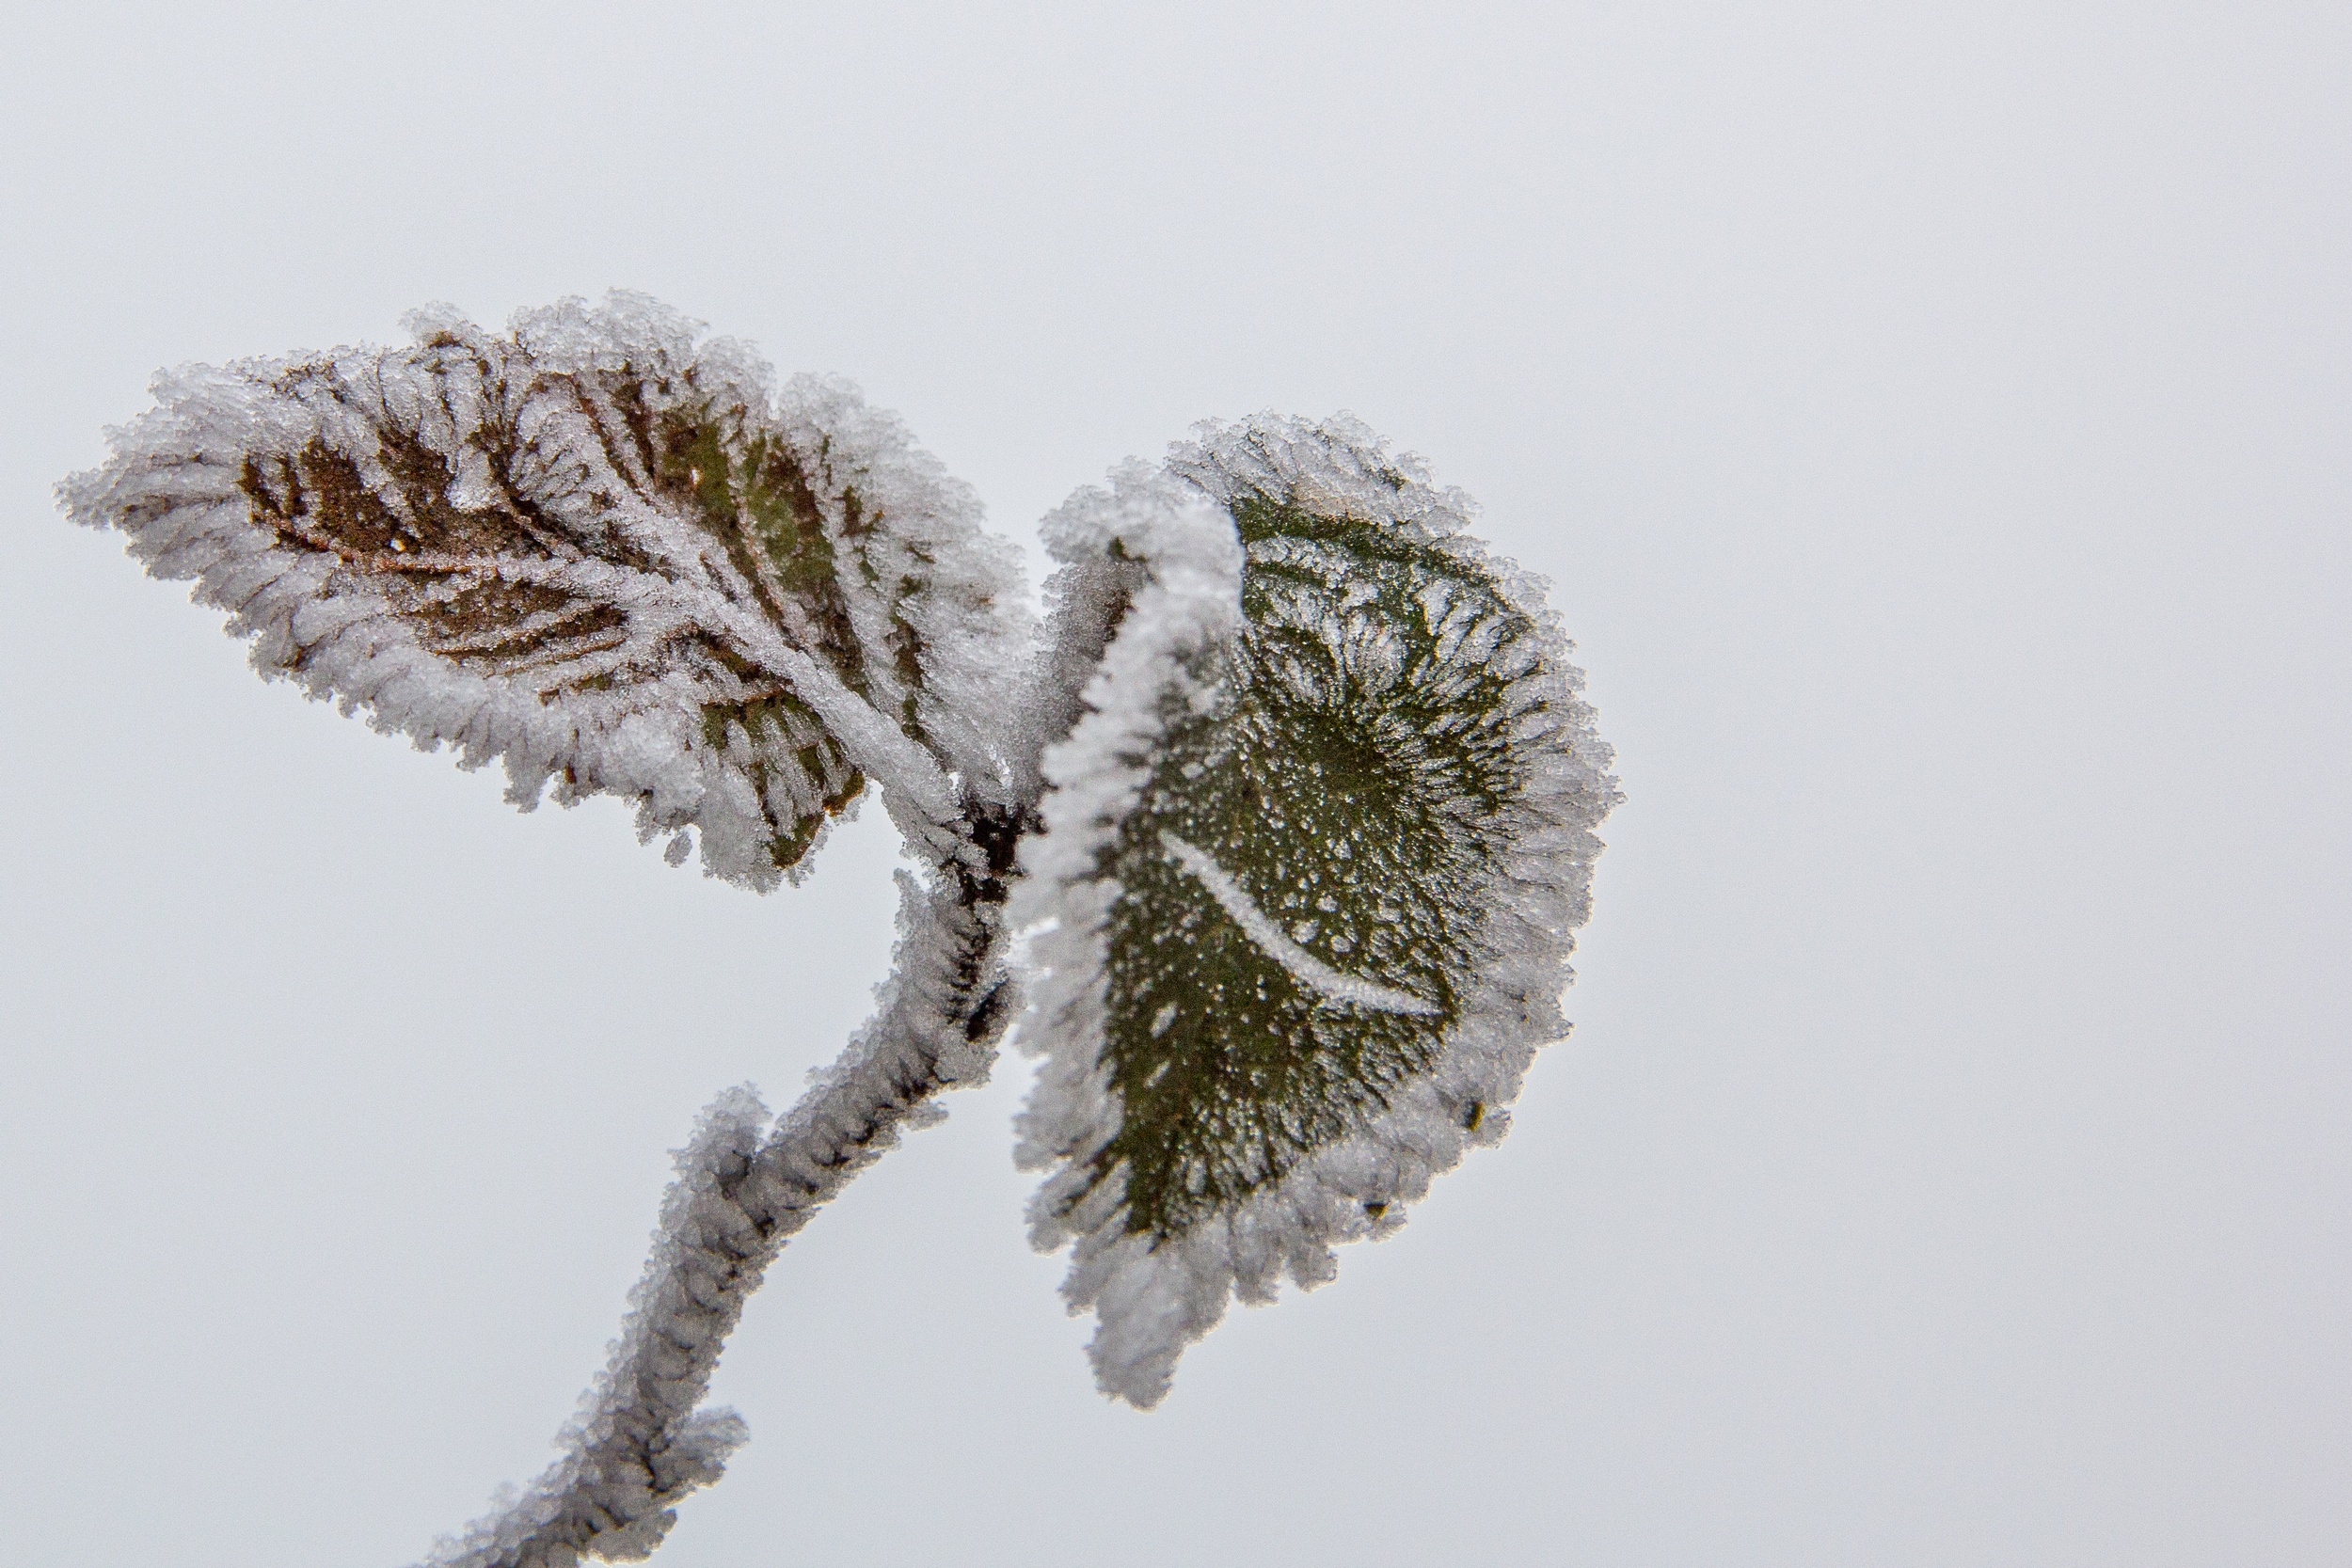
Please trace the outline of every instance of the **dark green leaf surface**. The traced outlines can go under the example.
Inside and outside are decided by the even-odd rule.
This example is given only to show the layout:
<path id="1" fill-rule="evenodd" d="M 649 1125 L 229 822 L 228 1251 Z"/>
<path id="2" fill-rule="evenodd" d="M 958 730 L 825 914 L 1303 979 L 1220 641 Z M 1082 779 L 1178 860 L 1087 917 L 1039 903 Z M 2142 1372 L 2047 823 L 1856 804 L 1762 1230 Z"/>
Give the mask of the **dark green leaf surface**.
<path id="1" fill-rule="evenodd" d="M 1467 501 L 1433 489 L 1359 428 L 1260 420 L 1177 450 L 1168 477 L 1073 500 L 1050 531 L 1077 573 L 1104 532 L 1152 566 L 1086 696 L 1091 710 L 1048 759 L 1047 836 L 1022 903 L 1046 967 L 1027 1043 L 1050 1057 L 1024 1125 L 1027 1161 L 1056 1167 L 1033 1212 L 1041 1243 L 1078 1243 L 1072 1297 L 1104 1313 L 1094 1354 L 1105 1387 L 1141 1403 L 1157 1398 L 1181 1344 L 1212 1323 L 1231 1291 L 1260 1300 L 1282 1273 L 1308 1284 L 1329 1276 L 1328 1243 L 1384 1229 L 1468 1144 L 1497 1136 L 1533 1047 L 1565 1031 L 1556 1010 L 1573 927 L 1583 919 L 1597 823 L 1615 796 L 1562 640 L 1531 583 L 1459 533 Z M 1131 524 L 1146 494 L 1159 495 L 1168 518 L 1141 537 Z M 1187 596 L 1231 594 L 1221 619 Z M 1202 567 L 1221 547 L 1232 562 L 1224 577 Z"/>
<path id="2" fill-rule="evenodd" d="M 1483 896 L 1509 849 L 1506 806 L 1522 792 L 1528 765 L 1512 749 L 1508 664 L 1461 657 L 1463 649 L 1511 652 L 1534 628 L 1479 567 L 1428 545 L 1258 497 L 1235 509 L 1248 554 L 1242 585 L 1243 625 L 1216 709 L 1171 725 L 1137 804 L 1104 854 L 1101 870 L 1124 889 L 1110 916 L 1104 1061 L 1126 1111 L 1120 1131 L 1093 1161 L 1098 1175 L 1123 1166 L 1128 1228 L 1166 1237 L 1251 1193 L 1384 1107 L 1397 1084 L 1430 1070 L 1482 953 Z"/>

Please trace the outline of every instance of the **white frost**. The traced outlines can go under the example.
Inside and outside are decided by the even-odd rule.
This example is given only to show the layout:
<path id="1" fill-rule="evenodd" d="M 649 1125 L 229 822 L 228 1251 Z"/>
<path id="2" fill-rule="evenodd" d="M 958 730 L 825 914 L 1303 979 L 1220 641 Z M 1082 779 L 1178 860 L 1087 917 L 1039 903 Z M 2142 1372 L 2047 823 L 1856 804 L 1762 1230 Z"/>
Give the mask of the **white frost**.
<path id="1" fill-rule="evenodd" d="M 1052 1170 L 1031 1209 L 1033 1241 L 1073 1248 L 1067 1297 L 1100 1319 L 1089 1354 L 1104 1390 L 1144 1407 L 1165 1396 L 1177 1357 L 1227 1309 L 1334 1277 L 1333 1243 L 1385 1232 L 1470 1146 L 1498 1139 L 1534 1049 L 1565 1031 L 1557 1006 L 1615 783 L 1541 585 L 1462 533 L 1471 504 L 1348 420 L 1205 425 L 1157 468 L 1133 462 L 1047 517 L 1049 628 L 1018 691 L 1015 660 L 1025 626 L 1010 548 L 981 534 L 976 499 L 843 382 L 798 376 L 779 389 L 764 363 L 637 295 L 523 312 L 499 336 L 441 309 L 412 317 L 416 344 L 188 369 L 157 379 L 158 408 L 112 435 L 112 459 L 58 487 L 75 520 L 120 531 L 146 567 L 226 612 L 260 669 L 472 767 L 501 761 L 518 804 L 606 792 L 634 803 L 642 834 L 734 881 L 772 886 L 782 832 L 814 832 L 869 778 L 930 872 L 901 876 L 900 942 L 874 1019 L 776 1125 L 748 1088 L 715 1101 L 684 1148 L 620 1337 L 544 1475 L 433 1552 L 427 1568 L 551 1568 L 646 1557 L 746 1434 L 734 1413 L 703 1405 L 723 1345 L 768 1265 L 813 1213 L 908 1130 L 936 1120 L 939 1090 L 984 1079 L 1017 991 L 1001 955 L 1008 929 L 1025 929 L 1034 977 L 1024 1046 L 1046 1058 L 1020 1126 L 1022 1164 Z M 1271 653 L 1263 673 L 1308 703 L 1408 683 L 1432 702 L 1499 676 L 1510 748 L 1533 760 L 1499 823 L 1510 853 L 1476 888 L 1476 973 L 1447 1004 L 1340 970 L 1303 947 L 1333 903 L 1299 909 L 1288 932 L 1211 855 L 1169 832 L 1160 844 L 1261 949 L 1328 1005 L 1451 1021 L 1430 1070 L 1393 1086 L 1382 1108 L 1242 1199 L 1165 1240 L 1128 1231 L 1122 1176 L 1092 1171 L 1125 1114 L 1104 1060 L 1108 912 L 1125 892 L 1104 868 L 1172 725 L 1230 697 L 1246 562 L 1297 575 L 1259 607 L 1263 626 L 1315 640 L 1307 657 Z M 1419 601 L 1423 635 L 1400 640 L 1341 547 L 1283 536 L 1242 547 L 1232 508 L 1255 497 L 1364 521 L 1500 582 L 1509 616 L 1434 581 Z M 700 513 L 704 469 L 660 474 L 646 421 L 717 408 L 740 452 L 790 451 L 805 516 Z M 1396 757 L 1456 730 L 1449 714 L 1375 737 Z M 1003 905 L 1008 848 L 1032 814 L 1010 903 Z M 776 556 L 759 530 L 793 532 L 808 552 Z"/>
<path id="2" fill-rule="evenodd" d="M 782 870 L 770 851 L 780 825 L 821 832 L 860 777 L 879 784 L 895 821 L 935 852 L 951 852 L 962 791 L 1007 799 L 1014 770 L 1005 742 L 1026 623 L 1011 548 L 981 532 L 977 499 L 844 382 L 802 375 L 783 385 L 748 351 L 638 295 L 615 293 L 600 308 L 571 300 L 520 314 L 499 335 L 439 307 L 411 316 L 416 343 L 182 369 L 156 378 L 157 408 L 112 433 L 111 461 L 58 486 L 75 521 L 119 530 L 152 575 L 184 580 L 252 643 L 253 664 L 430 749 L 450 745 L 468 768 L 502 761 L 517 804 L 608 792 L 634 804 L 645 840 L 696 827 L 707 871 L 762 889 L 805 867 L 808 845 Z M 724 519 L 732 543 L 649 469 L 644 425 L 674 413 L 716 421 L 742 451 L 788 451 L 806 481 L 808 551 L 826 551 L 830 581 L 785 580 L 747 544 L 761 518 Z"/>
<path id="3" fill-rule="evenodd" d="M 1340 972 L 1314 957 L 1263 913 L 1237 882 L 1211 856 L 1170 832 L 1162 832 L 1161 842 L 1171 857 L 1202 885 L 1251 940 L 1307 988 L 1332 1001 L 1374 1010 L 1429 1017 L 1440 1011 L 1438 1006 L 1420 996 Z"/>
<path id="4" fill-rule="evenodd" d="M 571 1568 L 584 1558 L 628 1562 L 649 1555 L 675 1522 L 675 1503 L 715 1480 L 748 1431 L 733 1411 L 701 1406 L 724 1342 L 770 1263 L 823 1204 L 911 1131 L 939 1120 L 938 1091 L 985 1080 L 1011 984 L 996 957 L 994 912 L 965 906 L 952 875 L 924 882 L 901 873 L 900 938 L 876 1015 L 771 1131 L 757 1097 L 747 1088 L 729 1091 L 707 1109 L 677 1164 L 649 1257 L 609 1364 L 558 1439 L 561 1456 L 529 1489 L 502 1492 L 492 1513 L 437 1544 L 420 1568 Z"/>
<path id="5" fill-rule="evenodd" d="M 1089 1354 L 1103 1391 L 1145 1408 L 1165 1397 L 1178 1356 L 1220 1320 L 1230 1301 L 1268 1303 L 1285 1277 L 1307 1289 L 1335 1277 L 1334 1243 L 1385 1234 L 1470 1147 L 1498 1141 L 1535 1049 L 1567 1031 L 1558 1009 L 1575 929 L 1586 920 L 1598 823 L 1620 797 L 1557 619 L 1545 606 L 1544 584 L 1464 534 L 1473 504 L 1348 419 L 1311 422 L 1264 415 L 1235 425 L 1205 424 L 1155 472 L 1135 464 L 1115 472 L 1112 492 L 1082 491 L 1048 522 L 1068 604 L 1109 597 L 1104 582 L 1140 582 L 1122 616 L 1063 613 L 1060 621 L 1114 631 L 1066 733 L 1043 760 L 1045 834 L 1027 843 L 1011 916 L 1036 970 L 1020 1044 L 1044 1061 L 1020 1124 L 1020 1164 L 1050 1172 L 1029 1209 L 1034 1243 L 1073 1248 L 1066 1298 L 1099 1318 Z M 1510 844 L 1499 873 L 1460 893 L 1482 910 L 1476 961 L 1430 1071 L 1393 1086 L 1385 1107 L 1245 1198 L 1166 1240 L 1128 1230 L 1120 1171 L 1100 1180 L 1091 1165 L 1118 1132 L 1124 1111 L 1104 1060 L 1108 913 L 1122 893 L 1104 855 L 1153 768 L 1158 739 L 1177 716 L 1214 705 L 1221 666 L 1204 653 L 1239 630 L 1238 542 L 1229 508 L 1254 496 L 1367 521 L 1487 577 L 1533 630 L 1505 644 L 1500 621 L 1472 617 L 1437 582 L 1421 605 L 1438 652 L 1410 676 L 1437 701 L 1484 673 L 1502 677 L 1512 745 L 1528 758 L 1521 790 L 1496 825 Z M 1338 618 L 1274 594 L 1268 614 L 1318 636 L 1353 680 L 1375 688 L 1405 675 L 1393 640 L 1342 593 Z M 1185 863 L 1262 947 L 1319 991 L 1349 976 L 1301 970 L 1281 931 L 1205 855 Z M 1344 586 L 1345 555 L 1311 540 L 1278 537 L 1251 546 L 1251 560 L 1281 561 Z M 1271 673 L 1311 695 L 1313 673 L 1277 659 Z"/>

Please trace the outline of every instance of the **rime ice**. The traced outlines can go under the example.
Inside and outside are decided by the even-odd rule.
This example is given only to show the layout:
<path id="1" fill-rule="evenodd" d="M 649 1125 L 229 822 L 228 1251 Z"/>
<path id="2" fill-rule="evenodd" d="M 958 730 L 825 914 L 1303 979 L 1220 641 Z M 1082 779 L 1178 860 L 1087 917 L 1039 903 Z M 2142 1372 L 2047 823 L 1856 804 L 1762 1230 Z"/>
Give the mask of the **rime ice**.
<path id="1" fill-rule="evenodd" d="M 801 376 L 782 388 L 749 352 L 634 295 L 592 309 L 573 301 L 517 315 L 507 334 L 490 334 L 445 309 L 413 315 L 414 345 L 189 368 L 157 379 L 159 408 L 114 434 L 114 460 L 60 486 L 72 517 L 122 531 L 151 573 L 186 580 L 252 641 L 254 664 L 429 747 L 451 744 L 468 767 L 502 760 L 517 803 L 609 792 L 633 803 L 646 839 L 695 827 L 709 873 L 759 888 L 799 873 L 832 818 L 874 780 L 897 819 L 919 834 L 959 814 L 948 773 L 987 785 L 1008 768 L 996 733 L 1022 630 L 1011 552 L 979 530 L 975 499 L 845 384 Z"/>
<path id="2" fill-rule="evenodd" d="M 800 876 L 833 819 L 875 785 L 920 870 L 900 873 L 899 939 L 875 1016 L 774 1124 L 748 1088 L 721 1096 L 685 1146 L 621 1334 L 544 1475 L 433 1552 L 427 1568 L 549 1568 L 646 1557 L 746 1435 L 739 1418 L 702 1402 L 743 1304 L 792 1234 L 904 1132 L 937 1120 L 940 1090 L 982 1080 L 1022 996 L 1005 950 L 1019 926 L 1035 976 L 1024 1043 L 1045 1060 L 1020 1128 L 1022 1164 L 1050 1171 L 1030 1211 L 1037 1244 L 1073 1248 L 1067 1296 L 1100 1318 L 1090 1354 L 1104 1391 L 1146 1407 L 1165 1395 L 1176 1359 L 1227 1307 L 1333 1277 L 1332 1243 L 1386 1230 L 1470 1145 L 1498 1139 L 1534 1049 L 1565 1031 L 1557 1007 L 1615 781 L 1541 586 L 1463 534 L 1470 503 L 1348 420 L 1206 425 L 1158 467 L 1131 461 L 1044 519 L 1058 570 L 1034 642 L 1011 550 L 980 531 L 977 501 L 844 383 L 772 376 L 752 355 L 636 295 L 522 312 L 499 335 L 440 309 L 412 317 L 415 343 L 188 369 L 157 379 L 158 408 L 115 433 L 110 462 L 58 487 L 76 521 L 119 530 L 145 566 L 227 612 L 260 670 L 472 767 L 501 761 L 516 802 L 616 795 L 668 860 L 761 891 Z"/>
<path id="3" fill-rule="evenodd" d="M 1469 507 L 1356 426 L 1266 418 L 1179 445 L 1160 475 L 1124 471 L 1050 519 L 1049 540 L 1073 586 L 1123 570 L 1128 597 L 1072 734 L 1045 755 L 1045 834 L 1030 843 L 1014 920 L 1040 929 L 1031 955 L 1041 972 L 1023 1040 L 1048 1058 L 1022 1126 L 1024 1163 L 1052 1170 L 1031 1211 L 1039 1245 L 1074 1244 L 1069 1298 L 1099 1314 L 1092 1356 L 1104 1391 L 1146 1406 L 1161 1398 L 1181 1348 L 1214 1325 L 1230 1296 L 1264 1301 L 1284 1275 L 1306 1286 L 1331 1277 L 1330 1243 L 1386 1229 L 1470 1144 L 1498 1138 L 1534 1048 L 1565 1031 L 1556 1006 L 1614 784 L 1539 586 L 1461 534 Z"/>
<path id="4" fill-rule="evenodd" d="M 501 1495 L 493 1513 L 438 1544 L 421 1568 L 569 1568 L 583 1558 L 632 1561 L 650 1554 L 675 1521 L 675 1503 L 719 1478 L 727 1457 L 749 1434 L 733 1412 L 701 1405 L 726 1338 L 771 1261 L 819 1209 L 909 1131 L 938 1120 L 938 1092 L 986 1079 L 996 1033 L 1011 1005 L 1010 982 L 996 960 L 995 910 L 965 899 L 963 883 L 950 877 L 925 882 L 901 873 L 900 937 L 876 1014 L 790 1112 L 769 1127 L 765 1108 L 748 1088 L 727 1092 L 709 1107 L 677 1162 L 651 1251 L 609 1365 L 557 1441 L 561 1456 L 528 1490 Z"/>

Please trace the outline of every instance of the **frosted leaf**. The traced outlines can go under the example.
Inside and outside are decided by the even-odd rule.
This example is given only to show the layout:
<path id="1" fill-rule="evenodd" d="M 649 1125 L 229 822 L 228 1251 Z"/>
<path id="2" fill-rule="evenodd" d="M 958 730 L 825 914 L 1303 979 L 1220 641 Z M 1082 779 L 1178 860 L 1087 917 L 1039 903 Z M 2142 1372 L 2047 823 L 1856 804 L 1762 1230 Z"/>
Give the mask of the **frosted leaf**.
<path id="1" fill-rule="evenodd" d="M 1009 549 L 978 532 L 976 500 L 846 385 L 803 376 L 781 388 L 748 352 L 638 296 L 616 293 L 598 309 L 573 300 L 520 315 L 499 336 L 444 310 L 411 317 L 415 344 L 187 369 L 157 379 L 158 408 L 114 434 L 112 461 L 59 486 L 77 521 L 120 529 L 151 574 L 184 580 L 254 642 L 254 664 L 429 747 L 451 743 L 468 767 L 501 759 L 517 803 L 608 793 L 634 801 L 644 838 L 697 828 L 706 870 L 759 888 L 799 872 L 829 822 L 875 780 L 900 823 L 926 839 L 960 815 L 955 784 L 1001 796 L 1008 773 L 996 737 L 1024 615 Z"/>
<path id="2" fill-rule="evenodd" d="M 1101 1318 L 1091 1354 L 1104 1391 L 1146 1406 L 1161 1398 L 1181 1348 L 1214 1325 L 1231 1296 L 1267 1301 L 1284 1275 L 1308 1287 L 1332 1276 L 1331 1243 L 1383 1232 L 1469 1145 L 1499 1137 L 1534 1047 L 1565 1032 L 1557 1006 L 1615 783 L 1541 585 L 1461 533 L 1470 507 L 1357 425 L 1261 419 L 1176 446 L 1162 474 L 1127 468 L 1048 519 L 1068 636 L 1114 627 L 1067 736 L 1045 755 L 1044 835 L 1028 843 L 1012 920 L 1029 930 L 1037 976 L 1023 1042 L 1047 1059 L 1022 1124 L 1024 1164 L 1053 1169 L 1031 1212 L 1039 1245 L 1075 1244 L 1069 1297 Z"/>

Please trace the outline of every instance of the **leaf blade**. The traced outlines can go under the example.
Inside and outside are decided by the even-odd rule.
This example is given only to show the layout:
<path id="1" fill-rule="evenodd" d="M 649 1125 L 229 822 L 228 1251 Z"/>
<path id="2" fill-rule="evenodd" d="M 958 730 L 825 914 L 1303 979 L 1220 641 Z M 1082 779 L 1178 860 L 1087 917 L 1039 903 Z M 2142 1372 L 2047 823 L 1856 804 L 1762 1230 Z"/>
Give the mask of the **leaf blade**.
<path id="1" fill-rule="evenodd" d="M 121 531 L 151 574 L 188 580 L 252 642 L 255 666 L 430 747 L 452 745 L 468 767 L 501 760 L 516 803 L 612 793 L 637 805 L 641 837 L 699 832 L 706 871 L 758 888 L 799 875 L 828 825 L 874 780 L 902 827 L 952 851 L 959 788 L 1005 792 L 1000 714 L 1023 626 L 1012 559 L 980 532 L 973 498 L 845 385 L 803 376 L 776 393 L 763 364 L 638 296 L 616 295 L 598 309 L 563 301 L 494 336 L 448 312 L 415 317 L 416 343 L 185 371 L 158 380 L 158 408 L 114 436 L 114 460 L 58 487 L 75 520 Z"/>
<path id="2" fill-rule="evenodd" d="M 1104 1391 L 1143 1405 L 1157 1402 L 1182 1348 L 1215 1323 L 1229 1297 L 1267 1300 L 1281 1276 L 1307 1286 L 1331 1277 L 1331 1243 L 1388 1230 L 1470 1143 L 1493 1140 L 1534 1047 L 1565 1031 L 1556 1009 L 1572 930 L 1584 918 L 1597 822 L 1617 797 L 1565 645 L 1530 582 L 1460 534 L 1468 503 L 1431 487 L 1359 427 L 1261 419 L 1174 449 L 1159 494 L 1210 499 L 1241 567 L 1229 587 L 1233 610 L 1214 637 L 1168 635 L 1167 539 L 1121 542 L 1147 563 L 1161 600 L 1126 617 L 1088 695 L 1090 710 L 1047 760 L 1046 836 L 1014 918 L 1048 929 L 1025 1045 L 1048 1058 L 1023 1125 L 1025 1164 L 1053 1170 L 1031 1210 L 1040 1246 L 1074 1245 L 1069 1296 L 1102 1321 L 1091 1354 Z M 1121 499 L 1084 492 L 1071 505 L 1103 532 Z M 1129 475 L 1123 509 L 1134 514 L 1148 485 Z"/>

